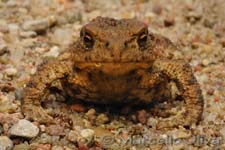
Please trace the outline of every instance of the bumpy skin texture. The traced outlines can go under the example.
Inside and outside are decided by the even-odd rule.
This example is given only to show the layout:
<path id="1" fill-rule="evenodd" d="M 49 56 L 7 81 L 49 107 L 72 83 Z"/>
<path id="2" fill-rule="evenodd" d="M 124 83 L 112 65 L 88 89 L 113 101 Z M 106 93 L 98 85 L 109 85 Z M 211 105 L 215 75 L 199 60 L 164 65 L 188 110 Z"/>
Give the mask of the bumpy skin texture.
<path id="1" fill-rule="evenodd" d="M 32 76 L 31 80 L 24 90 L 24 96 L 22 106 L 22 110 L 26 116 L 35 120 L 45 123 L 53 120 L 51 116 L 42 108 L 41 103 L 45 92 L 55 80 L 60 80 L 66 93 L 75 99 L 107 104 L 115 103 L 122 104 L 135 104 L 139 103 L 148 104 L 153 101 L 158 101 L 170 97 L 169 81 L 174 81 L 181 92 L 181 96 L 184 101 L 185 107 L 185 111 L 170 118 L 162 119 L 159 123 L 159 127 L 175 127 L 181 125 L 188 126 L 199 121 L 203 110 L 203 100 L 200 88 L 194 76 L 191 68 L 189 64 L 183 60 L 179 60 L 174 57 L 171 52 L 177 49 L 168 39 L 156 34 L 149 33 L 145 24 L 133 19 L 127 19 L 117 20 L 110 18 L 97 17 L 81 29 L 80 38 L 74 43 L 63 53 L 57 58 L 48 61 L 39 66 L 36 74 Z"/>

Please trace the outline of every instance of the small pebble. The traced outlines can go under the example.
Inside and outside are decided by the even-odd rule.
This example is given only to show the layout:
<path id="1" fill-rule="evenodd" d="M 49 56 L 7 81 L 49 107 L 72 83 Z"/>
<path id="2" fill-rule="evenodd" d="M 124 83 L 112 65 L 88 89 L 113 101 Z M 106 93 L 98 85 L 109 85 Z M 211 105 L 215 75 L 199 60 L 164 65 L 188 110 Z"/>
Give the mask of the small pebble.
<path id="1" fill-rule="evenodd" d="M 203 22 L 203 24 L 204 26 L 209 28 L 213 28 L 213 27 L 215 24 L 216 23 L 211 20 L 207 18 L 205 18 Z"/>
<path id="2" fill-rule="evenodd" d="M 90 108 L 92 109 L 89 109 L 85 115 L 88 116 L 92 116 L 96 114 L 96 110 L 94 108 Z"/>
<path id="3" fill-rule="evenodd" d="M 10 139 L 6 136 L 0 136 L 0 150 L 11 150 L 13 147 L 13 142 L 10 140 L 12 139 Z"/>
<path id="4" fill-rule="evenodd" d="M 75 130 L 71 130 L 67 135 L 67 139 L 72 142 L 76 143 L 78 141 L 80 141 L 78 140 L 82 137 L 81 136 L 79 132 Z"/>
<path id="5" fill-rule="evenodd" d="M 70 107 L 73 111 L 80 112 L 85 112 L 85 107 L 83 105 L 79 104 L 75 104 Z"/>
<path id="6" fill-rule="evenodd" d="M 198 81 L 200 82 L 207 83 L 209 78 L 207 74 L 201 74 L 203 75 L 199 76 Z"/>
<path id="7" fill-rule="evenodd" d="M 147 121 L 147 125 L 153 128 L 157 128 L 156 127 L 158 123 L 158 120 L 153 117 L 149 117 Z"/>
<path id="8" fill-rule="evenodd" d="M 9 31 L 9 29 L 7 23 L 5 21 L 1 22 L 0 20 L 0 32 L 4 33 L 8 33 Z"/>
<path id="9" fill-rule="evenodd" d="M 53 46 L 48 52 L 44 54 L 44 57 L 58 57 L 59 53 L 59 47 L 57 46 Z"/>
<path id="10" fill-rule="evenodd" d="M 31 123 L 31 122 L 24 119 L 21 120 L 17 122 L 19 123 L 14 124 L 10 129 L 9 132 L 10 137 L 11 136 L 15 136 L 28 138 L 32 138 L 37 136 L 39 132 L 39 128 Z"/>
<path id="11" fill-rule="evenodd" d="M 211 88 L 207 90 L 207 94 L 209 95 L 213 95 L 214 93 L 214 89 Z"/>
<path id="12" fill-rule="evenodd" d="M 2 44 L 0 41 L 0 56 L 5 55 L 3 54 L 9 53 L 9 52 L 8 48 L 6 44 Z"/>
<path id="13" fill-rule="evenodd" d="M 225 136 L 225 126 L 224 126 L 220 129 L 219 133 L 220 132 L 224 138 Z"/>
<path id="14" fill-rule="evenodd" d="M 23 38 L 31 38 L 36 36 L 38 34 L 36 32 L 32 31 L 22 31 L 24 32 L 20 32 L 20 36 Z"/>
<path id="15" fill-rule="evenodd" d="M 50 125 L 50 126 L 46 128 L 46 133 L 47 133 L 54 136 L 61 136 L 65 135 L 64 131 L 64 127 L 60 125 Z"/>
<path id="16" fill-rule="evenodd" d="M 220 97 L 219 96 L 215 96 L 214 99 L 215 102 L 219 102 L 220 101 Z"/>
<path id="17" fill-rule="evenodd" d="M 81 145 L 79 146 L 84 145 L 91 146 L 93 143 L 95 138 L 95 134 L 94 130 L 90 129 L 85 129 L 81 130 L 80 136 L 81 134 L 81 138 L 78 142 L 78 145 Z"/>
<path id="18" fill-rule="evenodd" d="M 39 136 L 40 138 L 39 142 L 42 143 L 51 143 L 52 141 L 52 137 L 54 137 L 46 133 L 43 133 Z"/>
<path id="19" fill-rule="evenodd" d="M 18 107 L 19 106 L 15 104 L 11 101 L 13 100 L 10 100 L 8 96 L 4 95 L 0 95 L 0 112 L 5 112 L 3 113 L 10 112 L 15 112 Z"/>
<path id="20" fill-rule="evenodd" d="M 41 150 L 51 150 L 51 144 L 38 144 L 34 146 L 30 149 Z"/>
<path id="21" fill-rule="evenodd" d="M 6 124 L 11 125 L 17 123 L 21 118 L 22 120 L 23 116 L 21 113 L 15 113 L 11 114 L 5 113 L 0 113 L 0 124 Z"/>
<path id="22" fill-rule="evenodd" d="M 30 146 L 27 144 L 18 144 L 20 145 L 15 145 L 13 148 L 13 150 L 30 150 Z"/>
<path id="23" fill-rule="evenodd" d="M 55 30 L 51 37 L 51 40 L 55 42 L 56 43 L 60 44 L 61 45 L 67 45 L 71 43 L 73 39 L 72 38 L 72 33 L 73 35 L 72 29 L 68 28 L 59 28 Z"/>
<path id="24" fill-rule="evenodd" d="M 82 121 L 85 128 L 91 128 L 92 127 L 92 123 L 88 120 L 87 119 L 83 119 Z M 93 119 L 92 121 L 94 121 Z"/>
<path id="25" fill-rule="evenodd" d="M 11 35 L 18 35 L 20 28 L 18 25 L 19 24 L 16 24 L 12 23 L 8 25 L 8 28 Z M 14 36 L 14 38 L 15 38 L 15 37 Z"/>
<path id="26" fill-rule="evenodd" d="M 216 114 L 210 113 L 204 117 L 204 120 L 208 122 L 212 122 L 216 120 L 217 116 Z"/>
<path id="27" fill-rule="evenodd" d="M 16 76 L 18 71 L 16 70 L 18 69 L 11 67 L 13 68 L 9 68 L 5 69 L 5 72 L 7 76 Z"/>
<path id="28" fill-rule="evenodd" d="M 199 48 L 199 46 L 200 46 L 198 42 L 192 42 L 191 45 L 192 48 L 195 49 Z"/>
<path id="29" fill-rule="evenodd" d="M 13 90 L 15 91 L 15 99 L 17 100 L 21 100 L 22 98 L 22 93 L 21 89 L 17 89 Z"/>
<path id="30" fill-rule="evenodd" d="M 145 124 L 147 121 L 147 114 L 145 110 L 139 110 L 141 111 L 137 111 L 136 115 L 137 119 L 140 123 Z"/>
<path id="31" fill-rule="evenodd" d="M 92 108 L 88 110 L 85 114 L 85 116 L 86 116 L 88 120 L 93 121 L 96 119 L 96 110 Z"/>
<path id="32" fill-rule="evenodd" d="M 88 146 L 84 145 L 79 145 L 79 150 L 88 150 L 89 149 Z"/>
<path id="33" fill-rule="evenodd" d="M 197 13 L 195 12 L 191 11 L 185 14 L 187 16 L 185 16 L 188 21 L 193 24 L 200 20 L 202 17 L 203 16 L 199 13 Z"/>
<path id="34" fill-rule="evenodd" d="M 202 70 L 204 68 L 200 65 L 196 65 L 194 68 L 194 71 L 197 72 Z"/>
<path id="35" fill-rule="evenodd" d="M 208 66 L 210 63 L 211 62 L 207 59 L 203 59 L 202 62 L 203 67 L 204 66 Z"/>
<path id="36" fill-rule="evenodd" d="M 46 126 L 44 125 L 40 125 L 39 128 L 40 126 L 40 131 L 43 132 L 47 131 L 46 130 Z"/>
<path id="37" fill-rule="evenodd" d="M 105 127 L 96 127 L 95 129 L 94 127 L 95 134 L 96 136 L 102 138 L 106 136 L 113 136 L 113 135 L 109 130 L 104 128 Z"/>
<path id="38" fill-rule="evenodd" d="M 167 27 L 173 26 L 175 23 L 175 19 L 172 17 L 167 17 L 164 21 L 164 26 Z"/>
<path id="39" fill-rule="evenodd" d="M 15 0 L 8 0 L 6 4 L 8 7 L 13 7 L 17 6 L 17 1 Z"/>
<path id="40" fill-rule="evenodd" d="M 51 150 L 65 150 L 62 146 L 54 145 Z"/>
<path id="41" fill-rule="evenodd" d="M 96 123 L 97 125 L 101 125 L 106 123 L 110 120 L 109 119 L 107 115 L 102 113 L 103 114 L 98 115 L 96 119 Z"/>
<path id="42" fill-rule="evenodd" d="M 26 31 L 31 31 L 40 32 L 44 31 L 48 28 L 52 26 L 52 25 L 56 23 L 56 20 L 54 16 L 49 16 L 51 17 L 41 19 L 31 20 L 25 21 L 22 26 L 22 28 Z"/>
<path id="43" fill-rule="evenodd" d="M 178 139 L 176 138 L 178 138 L 182 139 L 180 138 L 184 139 L 187 138 L 191 136 L 191 132 L 187 130 L 183 129 L 185 128 L 181 128 L 178 130 L 179 129 L 175 129 L 172 131 L 168 131 L 170 132 L 166 134 L 172 135 L 174 138 Z"/>

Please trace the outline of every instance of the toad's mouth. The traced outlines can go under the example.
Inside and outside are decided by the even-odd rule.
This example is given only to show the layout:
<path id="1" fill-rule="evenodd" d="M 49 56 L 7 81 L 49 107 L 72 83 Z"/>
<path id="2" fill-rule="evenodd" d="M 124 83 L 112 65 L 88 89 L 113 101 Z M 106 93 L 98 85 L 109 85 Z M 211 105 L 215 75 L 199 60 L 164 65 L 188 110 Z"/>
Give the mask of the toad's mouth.
<path id="1" fill-rule="evenodd" d="M 75 68 L 77 68 L 84 71 L 91 72 L 99 71 L 103 73 L 108 75 L 115 76 L 127 74 L 133 71 L 138 70 L 145 70 L 151 67 L 152 65 L 151 63 L 141 62 L 106 62 L 83 62 L 81 63 L 75 63 Z"/>

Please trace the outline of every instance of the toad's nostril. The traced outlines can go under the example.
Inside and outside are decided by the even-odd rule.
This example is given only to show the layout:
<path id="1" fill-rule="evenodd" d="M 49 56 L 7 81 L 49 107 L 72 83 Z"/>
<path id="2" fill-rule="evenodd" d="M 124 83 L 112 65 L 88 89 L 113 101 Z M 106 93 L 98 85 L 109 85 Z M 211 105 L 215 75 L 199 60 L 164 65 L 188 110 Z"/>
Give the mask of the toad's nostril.
<path id="1" fill-rule="evenodd" d="M 109 46 L 109 42 L 106 42 L 105 45 L 106 48 L 110 47 Z"/>
<path id="2" fill-rule="evenodd" d="M 125 49 L 128 48 L 128 43 L 126 42 L 125 41 L 124 46 Z"/>

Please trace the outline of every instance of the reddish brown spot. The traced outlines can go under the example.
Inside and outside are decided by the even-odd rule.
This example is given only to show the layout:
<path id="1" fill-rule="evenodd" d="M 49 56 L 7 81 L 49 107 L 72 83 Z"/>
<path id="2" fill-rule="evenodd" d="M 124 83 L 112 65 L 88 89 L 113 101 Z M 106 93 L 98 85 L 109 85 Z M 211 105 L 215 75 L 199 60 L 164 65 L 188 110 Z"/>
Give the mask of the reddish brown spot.
<path id="1" fill-rule="evenodd" d="M 81 145 L 80 147 L 79 145 L 79 150 L 88 150 L 88 147 L 85 145 Z"/>
<path id="2" fill-rule="evenodd" d="M 166 27 L 173 26 L 175 23 L 175 19 L 172 17 L 167 17 L 164 21 L 164 26 Z"/>
<path id="3" fill-rule="evenodd" d="M 215 102 L 219 102 L 220 100 L 221 99 L 217 96 L 215 96 L 214 99 Z"/>
<path id="4" fill-rule="evenodd" d="M 213 95 L 214 93 L 214 89 L 211 88 L 207 90 L 207 94 L 209 95 Z"/>
<path id="5" fill-rule="evenodd" d="M 79 104 L 75 104 L 70 107 L 70 108 L 75 111 L 80 112 L 85 112 L 85 107 L 83 105 Z"/>
<path id="6" fill-rule="evenodd" d="M 51 150 L 51 145 L 49 144 L 37 144 L 39 145 L 35 146 L 35 150 Z"/>
<path id="7" fill-rule="evenodd" d="M 139 110 L 141 111 L 137 111 L 136 115 L 137 119 L 140 123 L 145 124 L 147 121 L 147 114 L 145 110 Z"/>
<path id="8" fill-rule="evenodd" d="M 65 135 L 64 128 L 63 126 L 59 125 L 50 125 L 50 126 L 46 128 L 46 132 L 51 135 L 56 136 Z"/>
<path id="9" fill-rule="evenodd" d="M 194 67 L 194 70 L 195 72 L 200 71 L 202 70 L 202 66 L 198 65 Z"/>

